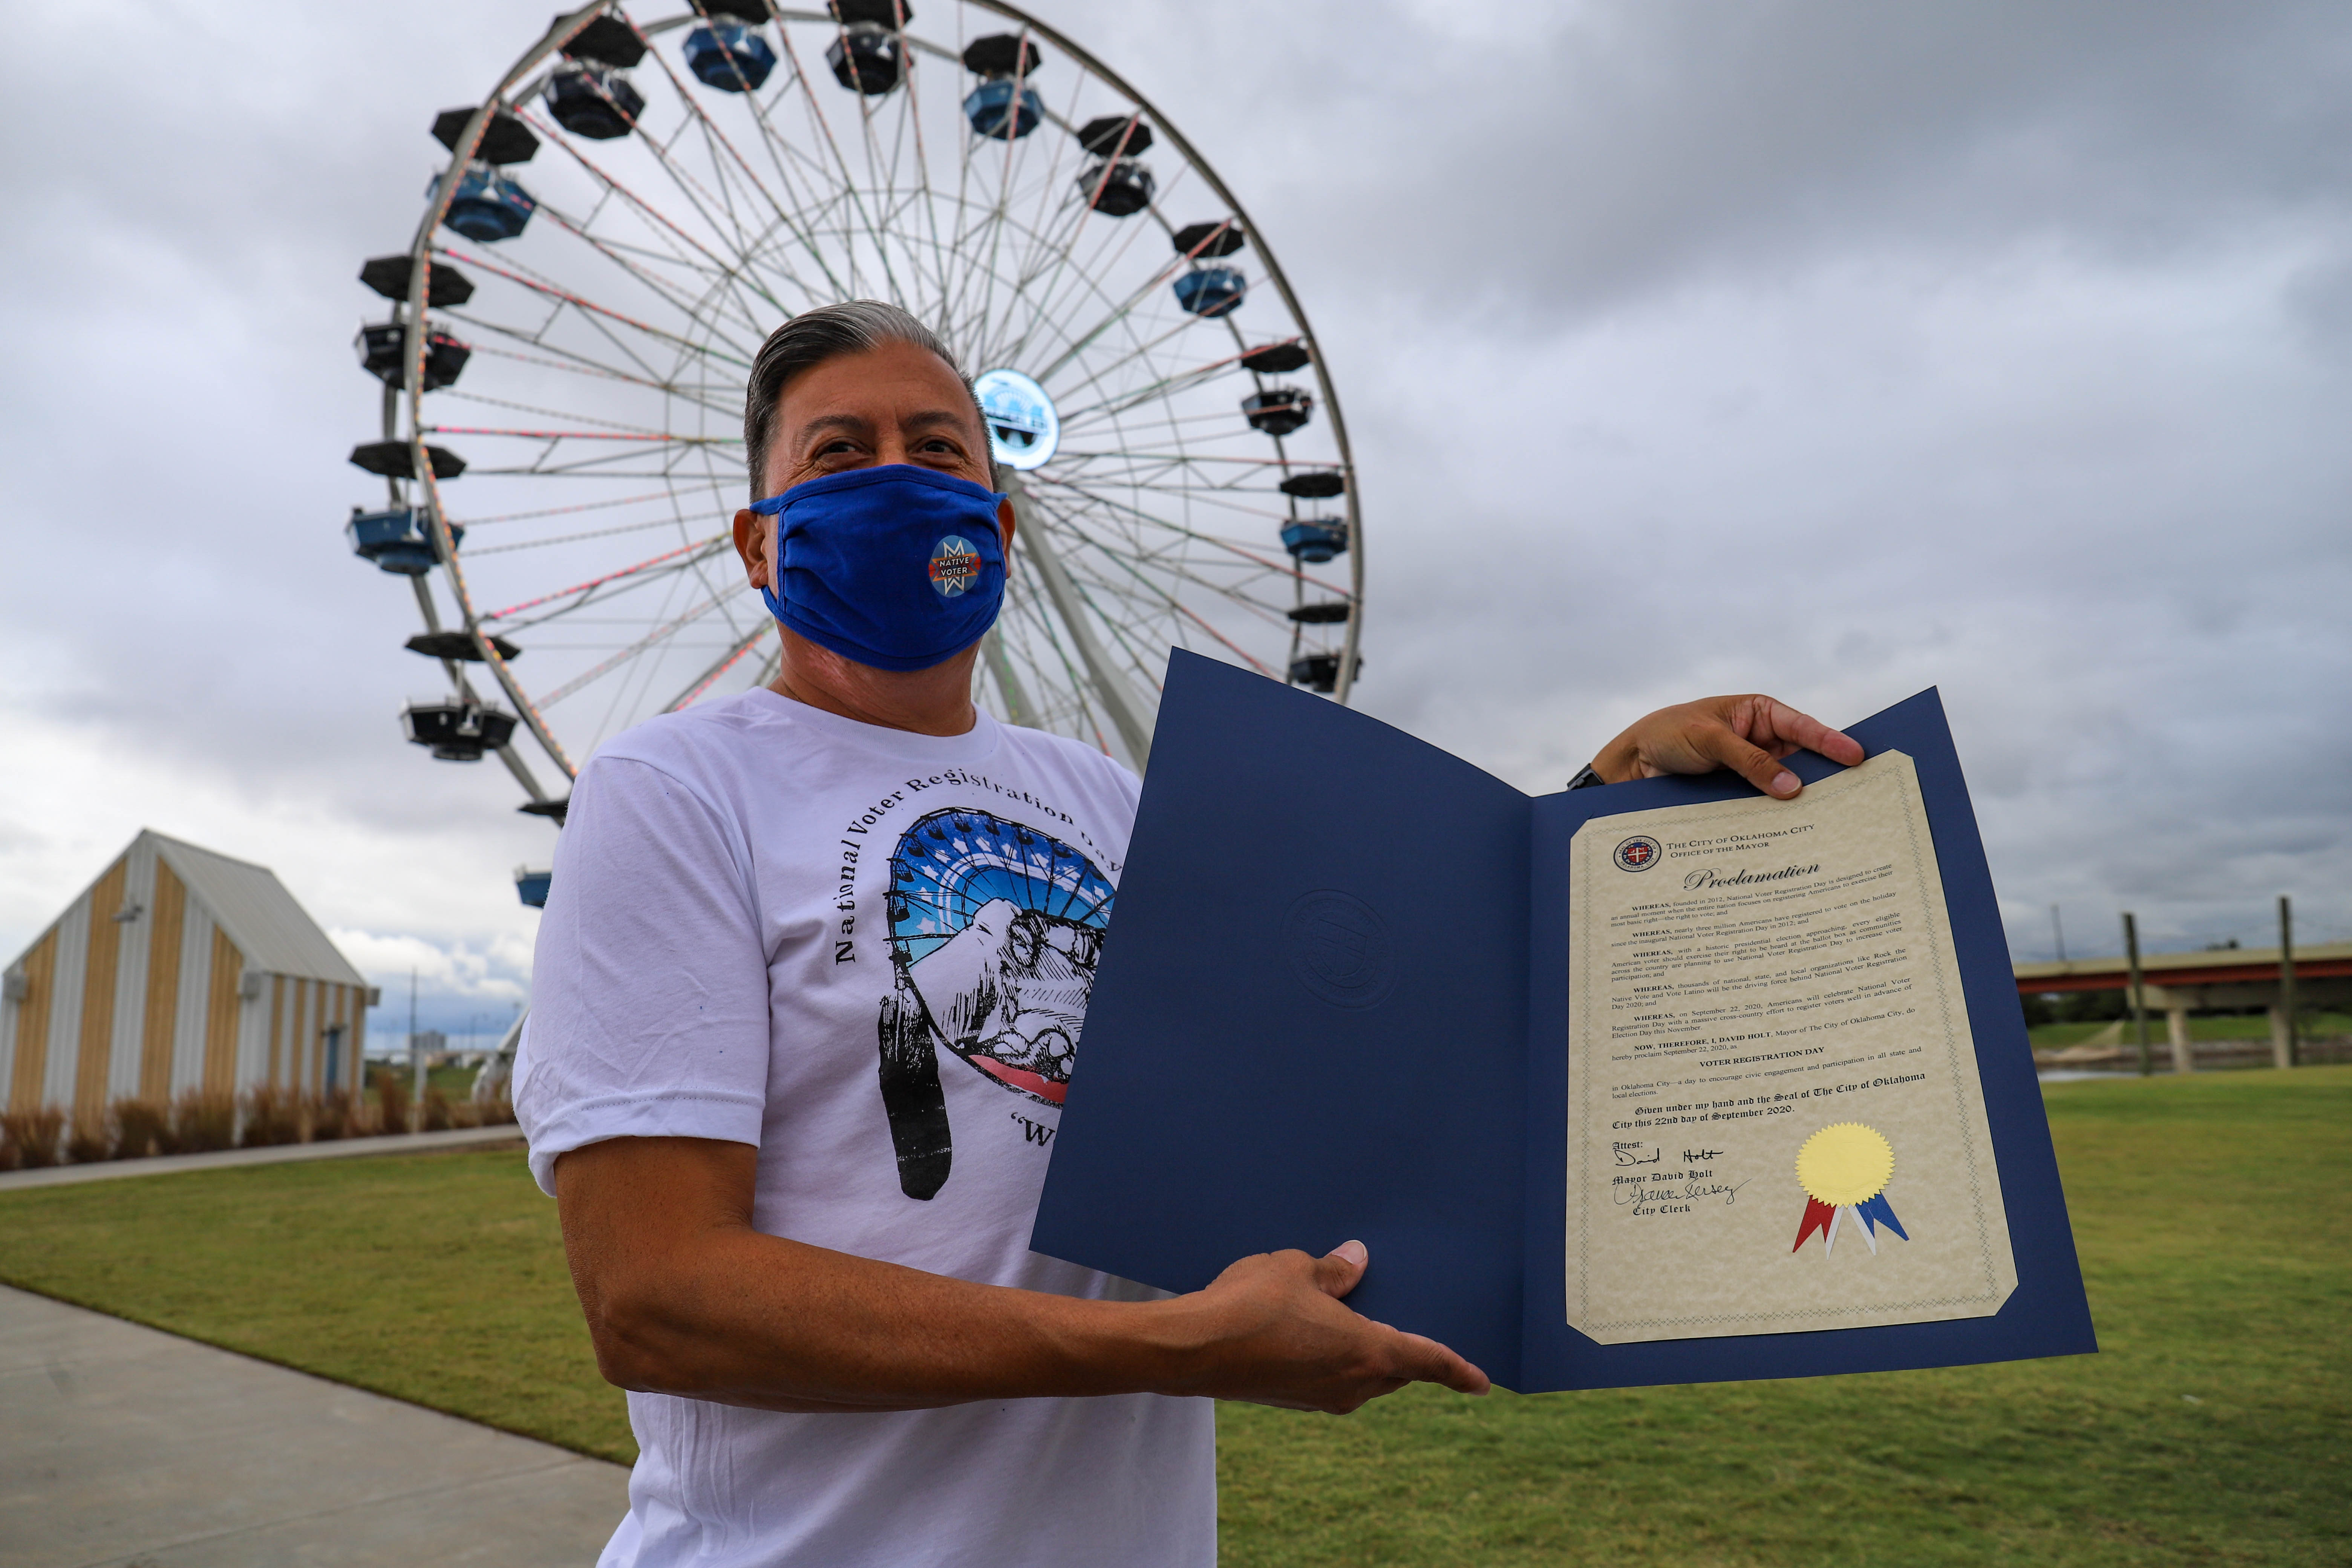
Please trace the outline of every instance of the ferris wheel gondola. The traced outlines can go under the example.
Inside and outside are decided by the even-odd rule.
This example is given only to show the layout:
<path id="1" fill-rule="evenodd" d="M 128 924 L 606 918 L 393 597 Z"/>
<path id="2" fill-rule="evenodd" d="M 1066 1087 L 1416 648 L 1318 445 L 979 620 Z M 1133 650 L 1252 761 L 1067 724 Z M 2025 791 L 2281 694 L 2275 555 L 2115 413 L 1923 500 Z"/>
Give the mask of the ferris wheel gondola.
<path id="1" fill-rule="evenodd" d="M 360 275 L 392 308 L 360 331 L 360 363 L 384 382 L 380 431 L 351 458 L 385 483 L 382 504 L 352 509 L 353 552 L 411 583 L 425 628 L 407 647 L 440 665 L 447 693 L 409 704 L 406 734 L 442 760 L 504 762 L 537 813 L 561 820 L 571 777 L 599 742 L 644 719 L 770 679 L 778 658 L 773 624 L 733 563 L 730 519 L 750 499 L 740 425 L 745 374 L 765 332 L 797 311 L 843 298 L 887 298 L 932 325 L 970 369 L 1021 524 L 1003 615 L 986 640 L 974 697 L 1001 718 L 1065 733 L 1143 766 L 1167 648 L 1188 647 L 1347 700 L 1360 667 L 1363 563 L 1360 494 L 1336 389 L 1295 292 L 1229 188 L 1158 110 L 1068 38 L 998 0 L 926 0 L 920 24 L 904 0 L 836 0 L 820 11 L 742 0 L 704 0 L 644 22 L 610 2 L 562 15 L 474 107 L 443 111 L 431 127 L 452 157 L 433 180 L 408 251 L 369 260 Z"/>

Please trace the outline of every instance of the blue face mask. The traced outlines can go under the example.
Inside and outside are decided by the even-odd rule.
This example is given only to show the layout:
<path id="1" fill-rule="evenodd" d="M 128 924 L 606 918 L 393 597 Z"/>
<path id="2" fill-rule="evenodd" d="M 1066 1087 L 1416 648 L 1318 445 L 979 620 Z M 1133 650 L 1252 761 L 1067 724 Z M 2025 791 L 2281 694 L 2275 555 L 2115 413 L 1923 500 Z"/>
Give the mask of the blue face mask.
<path id="1" fill-rule="evenodd" d="M 917 670 L 938 665 L 977 641 L 996 621 L 1007 580 L 997 510 L 1005 498 L 967 479 L 913 465 L 886 465 L 822 476 L 753 504 L 753 512 L 777 516 L 781 587 L 761 590 L 771 612 L 790 629 L 860 664 L 889 670 Z"/>

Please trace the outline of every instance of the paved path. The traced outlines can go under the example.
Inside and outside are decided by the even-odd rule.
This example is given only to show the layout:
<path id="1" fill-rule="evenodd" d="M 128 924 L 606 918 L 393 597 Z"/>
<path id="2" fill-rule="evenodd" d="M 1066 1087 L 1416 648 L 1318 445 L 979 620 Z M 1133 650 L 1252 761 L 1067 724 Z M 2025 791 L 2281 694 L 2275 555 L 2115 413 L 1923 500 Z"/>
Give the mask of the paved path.
<path id="1" fill-rule="evenodd" d="M 626 1508 L 625 1468 L 14 1289 L 0 1287 L 0 1568 L 395 1568 L 466 1564 L 516 1568 L 588 1568 Z"/>
<path id="2" fill-rule="evenodd" d="M 433 1132 L 247 1148 L 197 1153 L 52 1166 L 0 1173 L 0 1191 L 171 1173 L 225 1167 L 362 1156 L 415 1153 L 451 1148 L 522 1142 L 521 1130 L 511 1124 Z"/>

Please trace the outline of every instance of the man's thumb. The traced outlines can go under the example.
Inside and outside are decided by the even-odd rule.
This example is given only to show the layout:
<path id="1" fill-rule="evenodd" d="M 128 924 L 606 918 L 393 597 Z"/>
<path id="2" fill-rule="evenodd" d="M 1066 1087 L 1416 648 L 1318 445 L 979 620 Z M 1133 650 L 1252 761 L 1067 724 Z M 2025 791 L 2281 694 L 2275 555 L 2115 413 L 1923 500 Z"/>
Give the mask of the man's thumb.
<path id="1" fill-rule="evenodd" d="M 1318 1260 L 1316 1266 L 1317 1284 L 1335 1300 L 1347 1296 L 1360 1280 L 1368 1265 L 1369 1253 L 1363 1243 L 1358 1240 L 1349 1240 Z"/>

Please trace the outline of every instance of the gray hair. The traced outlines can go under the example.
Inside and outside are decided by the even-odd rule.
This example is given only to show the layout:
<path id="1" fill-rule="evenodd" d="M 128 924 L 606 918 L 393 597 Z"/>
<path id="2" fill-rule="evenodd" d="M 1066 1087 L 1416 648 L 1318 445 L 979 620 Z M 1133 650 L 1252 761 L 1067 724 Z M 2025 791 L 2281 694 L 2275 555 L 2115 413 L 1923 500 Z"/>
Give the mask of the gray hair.
<path id="1" fill-rule="evenodd" d="M 769 335 L 757 353 L 745 391 L 744 433 L 751 500 L 761 500 L 766 454 L 774 434 L 775 413 L 785 390 L 800 374 L 837 357 L 871 352 L 891 342 L 910 343 L 937 356 L 961 382 L 986 439 L 986 419 L 973 393 L 971 379 L 937 333 L 908 311 L 884 300 L 856 300 L 814 308 L 792 318 Z M 992 448 L 986 452 L 992 487 L 1000 477 Z"/>

